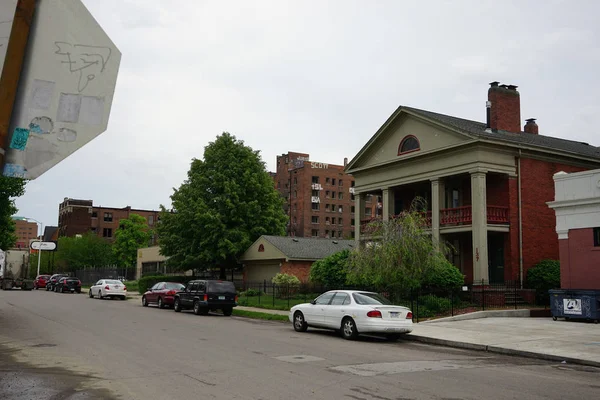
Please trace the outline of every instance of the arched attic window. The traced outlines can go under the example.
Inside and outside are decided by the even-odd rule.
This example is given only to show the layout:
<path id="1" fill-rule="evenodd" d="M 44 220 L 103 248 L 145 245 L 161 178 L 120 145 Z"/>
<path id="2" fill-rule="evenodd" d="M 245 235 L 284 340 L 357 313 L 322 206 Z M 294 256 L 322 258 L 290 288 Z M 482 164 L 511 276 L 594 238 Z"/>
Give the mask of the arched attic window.
<path id="1" fill-rule="evenodd" d="M 409 136 L 404 137 L 399 146 L 398 151 L 398 155 L 400 155 L 420 150 L 420 144 L 418 140 L 415 136 L 411 135 L 407 135 Z"/>
<path id="2" fill-rule="evenodd" d="M 264 245 L 262 244 L 260 244 L 258 250 L 258 252 L 262 252 L 266 251 L 264 249 Z"/>

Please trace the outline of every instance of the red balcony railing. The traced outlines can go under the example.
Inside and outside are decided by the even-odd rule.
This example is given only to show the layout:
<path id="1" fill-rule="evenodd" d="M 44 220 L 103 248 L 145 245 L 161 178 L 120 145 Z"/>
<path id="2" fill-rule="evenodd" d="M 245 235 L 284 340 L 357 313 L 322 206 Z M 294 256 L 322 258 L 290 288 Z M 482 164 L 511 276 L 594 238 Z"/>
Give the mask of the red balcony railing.
<path id="1" fill-rule="evenodd" d="M 444 209 L 440 210 L 440 225 L 472 224 L 472 211 L 471 206 L 464 206 L 462 207 Z"/>
<path id="2" fill-rule="evenodd" d="M 487 206 L 487 219 L 488 223 L 495 224 L 509 224 L 509 211 L 508 207 L 494 206 Z"/>

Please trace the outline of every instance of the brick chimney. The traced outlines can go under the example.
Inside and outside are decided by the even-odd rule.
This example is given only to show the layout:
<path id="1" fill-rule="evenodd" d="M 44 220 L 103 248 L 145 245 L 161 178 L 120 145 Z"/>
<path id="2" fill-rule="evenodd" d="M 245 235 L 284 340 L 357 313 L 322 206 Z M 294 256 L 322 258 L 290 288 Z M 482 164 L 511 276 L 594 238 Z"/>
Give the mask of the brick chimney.
<path id="1" fill-rule="evenodd" d="M 520 96 L 516 85 L 499 85 L 496 81 L 490 83 L 490 87 L 488 91 L 488 98 L 489 114 L 488 125 L 493 131 L 502 130 L 517 133 L 521 133 L 520 110 Z"/>
<path id="2" fill-rule="evenodd" d="M 526 123 L 524 127 L 524 132 L 532 134 L 538 134 L 539 132 L 539 128 L 535 121 L 537 120 L 535 118 L 531 118 L 526 120 Z"/>

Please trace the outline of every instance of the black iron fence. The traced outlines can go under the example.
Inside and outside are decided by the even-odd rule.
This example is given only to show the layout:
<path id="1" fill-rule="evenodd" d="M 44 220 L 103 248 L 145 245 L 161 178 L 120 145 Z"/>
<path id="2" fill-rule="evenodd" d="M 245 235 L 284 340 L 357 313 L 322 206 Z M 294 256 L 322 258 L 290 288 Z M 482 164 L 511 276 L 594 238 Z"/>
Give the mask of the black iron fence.
<path id="1" fill-rule="evenodd" d="M 91 285 L 95 284 L 98 280 L 103 279 L 118 279 L 123 276 L 123 269 L 93 269 L 89 268 L 91 269 L 77 270 L 73 275 L 80 279 L 83 285 Z"/>
<path id="2" fill-rule="evenodd" d="M 354 286 L 340 287 L 332 287 L 311 283 L 279 285 L 266 281 L 261 282 L 236 282 L 239 292 L 239 304 L 243 306 L 287 310 L 297 304 L 309 302 L 324 292 L 331 290 L 339 290 L 343 289 L 362 290 L 380 293 L 394 304 L 409 307 L 413 313 L 414 321 L 464 314 L 476 311 L 500 309 L 548 308 L 548 304 L 538 299 L 535 290 L 524 288 L 519 281 L 509 281 L 501 283 L 491 283 L 483 281 L 455 288 L 432 288 L 410 289 L 387 287 L 358 287 Z"/>

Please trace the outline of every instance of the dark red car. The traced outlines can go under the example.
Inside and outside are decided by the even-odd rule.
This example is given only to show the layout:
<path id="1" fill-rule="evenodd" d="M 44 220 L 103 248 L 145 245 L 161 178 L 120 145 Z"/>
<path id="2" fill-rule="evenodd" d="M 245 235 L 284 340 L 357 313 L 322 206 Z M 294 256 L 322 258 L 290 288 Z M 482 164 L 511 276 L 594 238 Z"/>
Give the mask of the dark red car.
<path id="1" fill-rule="evenodd" d="M 34 281 L 34 287 L 37 291 L 38 288 L 45 288 L 48 280 L 50 279 L 50 275 L 38 275 Z"/>
<path id="2" fill-rule="evenodd" d="M 142 306 L 148 306 L 148 304 L 157 304 L 159 308 L 163 308 L 168 305 L 168 306 L 172 306 L 174 301 L 174 296 L 176 293 L 185 289 L 185 285 L 180 283 L 170 282 L 158 282 L 142 295 Z"/>

